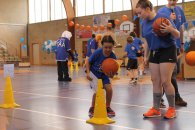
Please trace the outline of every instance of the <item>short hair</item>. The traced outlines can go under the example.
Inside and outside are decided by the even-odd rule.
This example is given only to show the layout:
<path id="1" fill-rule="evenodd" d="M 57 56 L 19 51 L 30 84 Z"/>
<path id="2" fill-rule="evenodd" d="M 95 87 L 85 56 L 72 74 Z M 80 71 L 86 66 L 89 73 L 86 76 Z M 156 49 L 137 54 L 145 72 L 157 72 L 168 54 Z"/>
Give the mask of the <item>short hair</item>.
<path id="1" fill-rule="evenodd" d="M 97 36 L 94 34 L 92 34 L 92 38 L 95 38 Z"/>
<path id="2" fill-rule="evenodd" d="M 129 35 L 135 38 L 136 36 L 137 38 L 137 34 L 134 32 L 130 32 L 130 34 Z"/>
<path id="3" fill-rule="evenodd" d="M 128 36 L 127 39 L 128 44 L 129 43 L 133 43 L 134 40 L 132 36 Z"/>
<path id="4" fill-rule="evenodd" d="M 149 8 L 151 9 L 149 10 L 153 10 L 153 5 L 150 0 L 139 0 L 136 6 L 136 8 L 140 7 L 144 9 Z"/>
<path id="5" fill-rule="evenodd" d="M 111 36 L 112 35 L 105 35 L 102 39 L 101 43 L 102 45 L 106 42 L 112 43 L 114 46 L 115 42 Z"/>

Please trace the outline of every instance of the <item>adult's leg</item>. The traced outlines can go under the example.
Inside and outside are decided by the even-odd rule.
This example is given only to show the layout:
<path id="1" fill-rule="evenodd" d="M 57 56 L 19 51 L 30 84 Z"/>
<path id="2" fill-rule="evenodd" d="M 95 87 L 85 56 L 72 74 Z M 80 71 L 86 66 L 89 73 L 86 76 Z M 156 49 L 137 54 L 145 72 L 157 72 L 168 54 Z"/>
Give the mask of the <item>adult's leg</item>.
<path id="1" fill-rule="evenodd" d="M 149 67 L 151 71 L 151 77 L 153 85 L 153 107 L 158 110 L 160 107 L 160 101 L 162 97 L 162 89 L 161 82 L 160 69 L 160 65 L 158 64 L 153 63 L 149 63 Z"/>
<path id="2" fill-rule="evenodd" d="M 160 63 L 160 72 L 161 80 L 161 84 L 163 87 L 165 91 L 166 96 L 170 107 L 175 107 L 175 91 L 173 86 L 171 82 L 171 78 L 175 65 L 175 63 Z"/>
<path id="3" fill-rule="evenodd" d="M 62 68 L 61 61 L 57 61 L 57 65 L 58 77 L 58 81 L 62 81 L 63 79 L 63 73 Z"/>

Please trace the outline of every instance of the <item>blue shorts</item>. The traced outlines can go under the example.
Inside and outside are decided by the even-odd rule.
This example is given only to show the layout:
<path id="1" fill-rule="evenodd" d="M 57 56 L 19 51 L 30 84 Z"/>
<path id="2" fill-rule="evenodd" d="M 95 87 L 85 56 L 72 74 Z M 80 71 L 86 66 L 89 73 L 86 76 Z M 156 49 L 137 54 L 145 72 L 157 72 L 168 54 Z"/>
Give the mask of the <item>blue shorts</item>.
<path id="1" fill-rule="evenodd" d="M 107 84 L 111 84 L 110 81 L 109 77 L 102 73 L 102 74 L 103 75 L 99 76 L 95 73 L 92 71 L 91 71 L 98 79 L 102 79 L 103 86 Z"/>
<path id="2" fill-rule="evenodd" d="M 111 84 L 110 81 L 109 77 L 105 75 L 104 74 L 101 78 L 103 83 L 103 85 L 110 84 Z"/>

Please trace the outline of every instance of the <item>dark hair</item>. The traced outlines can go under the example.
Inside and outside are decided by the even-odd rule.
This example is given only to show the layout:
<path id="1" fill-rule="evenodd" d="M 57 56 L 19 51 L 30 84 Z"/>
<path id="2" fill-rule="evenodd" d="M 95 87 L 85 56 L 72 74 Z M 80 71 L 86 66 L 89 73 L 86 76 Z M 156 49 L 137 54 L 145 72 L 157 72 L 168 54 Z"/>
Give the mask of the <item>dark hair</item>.
<path id="1" fill-rule="evenodd" d="M 153 10 L 153 4 L 148 0 L 139 0 L 136 6 L 136 8 L 140 7 L 144 9 L 149 8 L 151 9 L 149 10 Z"/>
<path id="2" fill-rule="evenodd" d="M 92 34 L 92 38 L 95 38 L 95 34 Z"/>
<path id="3" fill-rule="evenodd" d="M 134 39 L 133 38 L 132 36 L 128 36 L 127 38 L 127 42 L 130 43 L 132 43 Z"/>
<path id="4" fill-rule="evenodd" d="M 135 38 L 136 36 L 137 38 L 137 34 L 135 32 L 131 32 L 129 35 Z"/>
<path id="5" fill-rule="evenodd" d="M 111 36 L 109 35 L 105 35 L 102 39 L 101 43 L 103 46 L 104 42 L 108 42 L 113 44 L 114 46 L 115 42 Z"/>

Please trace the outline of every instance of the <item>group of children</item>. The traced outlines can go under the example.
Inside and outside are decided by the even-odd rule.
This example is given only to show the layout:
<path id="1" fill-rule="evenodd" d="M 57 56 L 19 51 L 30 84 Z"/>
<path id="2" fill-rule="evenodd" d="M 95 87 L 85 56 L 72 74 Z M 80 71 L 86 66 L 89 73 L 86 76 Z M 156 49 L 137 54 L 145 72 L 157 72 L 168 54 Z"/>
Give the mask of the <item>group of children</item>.
<path id="1" fill-rule="evenodd" d="M 176 27 L 174 21 L 169 17 L 163 14 L 154 12 L 152 3 L 148 0 L 139 0 L 136 7 L 137 14 L 143 19 L 142 26 L 142 36 L 146 39 L 147 43 L 143 46 L 143 42 L 139 39 L 133 31 L 127 39 L 127 44 L 125 48 L 125 53 L 124 57 L 128 57 L 127 69 L 131 78 L 130 79 L 131 83 L 137 82 L 138 78 L 138 61 L 144 61 L 144 64 L 148 64 L 151 72 L 151 76 L 153 87 L 153 107 L 143 114 L 144 117 L 157 117 L 161 116 L 160 105 L 162 97 L 164 92 L 167 98 L 169 106 L 165 114 L 164 113 L 164 118 L 169 119 L 176 117 L 175 102 L 176 100 L 175 95 L 175 91 L 179 90 L 173 86 L 174 84 L 171 79 L 172 79 L 173 71 L 175 67 L 178 57 L 177 58 L 176 39 L 180 38 L 180 33 Z M 107 112 L 109 116 L 115 116 L 115 112 L 111 109 L 110 105 L 113 91 L 111 86 L 110 79 L 108 79 L 114 75 L 109 75 L 102 72 L 101 67 L 102 62 L 107 58 L 112 58 L 116 59 L 113 49 L 115 42 L 111 35 L 104 35 L 103 38 L 98 38 L 93 35 L 92 34 L 92 38 L 88 41 L 88 52 L 87 57 L 85 61 L 86 72 L 86 76 L 89 81 L 93 80 L 90 75 L 90 72 L 94 74 L 98 79 L 102 79 L 103 85 L 106 92 L 106 100 Z M 152 25 L 156 19 L 161 17 L 166 18 L 170 21 L 170 25 L 165 24 L 161 25 L 161 32 L 169 34 L 164 37 L 159 36 L 153 32 Z M 96 93 L 94 93 L 92 100 L 92 104 L 89 110 L 89 115 L 93 117 L 95 103 L 95 99 Z M 144 70 L 143 67 L 144 66 L 142 62 L 140 62 L 140 68 L 141 70 L 140 74 L 142 74 Z M 168 0 L 168 2 L 173 2 L 177 3 L 177 0 Z M 101 41 L 101 48 L 97 48 L 99 47 L 99 41 Z M 143 57 L 143 49 L 144 47 L 144 60 Z M 69 48 L 66 49 L 68 52 Z"/>

